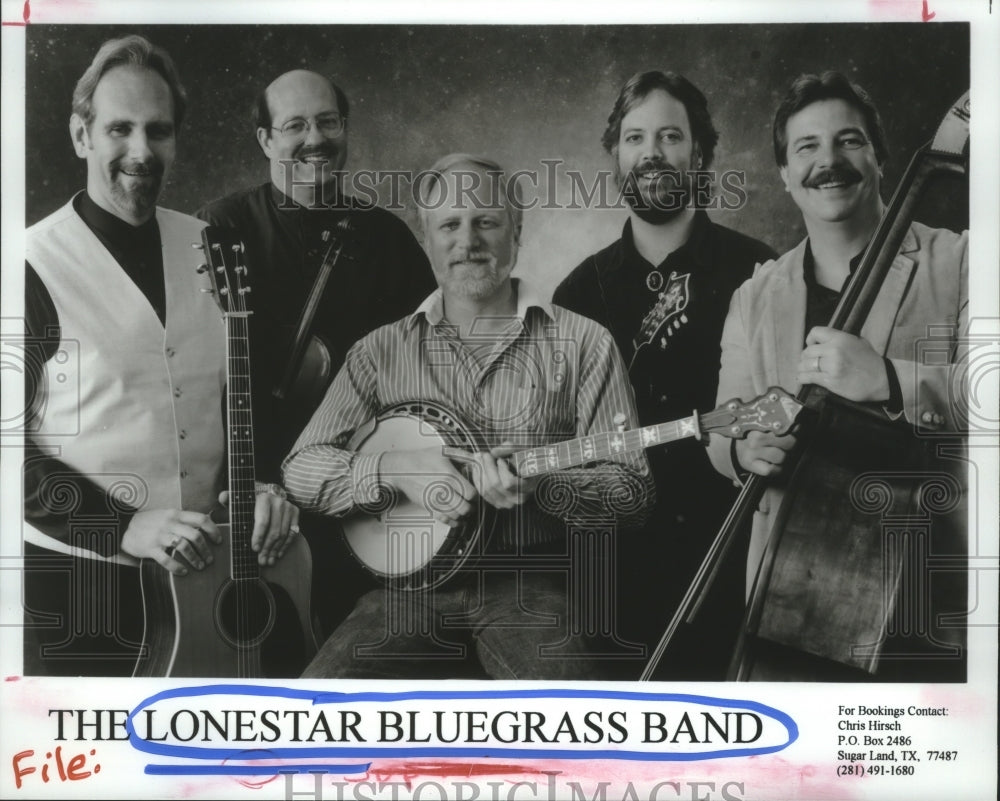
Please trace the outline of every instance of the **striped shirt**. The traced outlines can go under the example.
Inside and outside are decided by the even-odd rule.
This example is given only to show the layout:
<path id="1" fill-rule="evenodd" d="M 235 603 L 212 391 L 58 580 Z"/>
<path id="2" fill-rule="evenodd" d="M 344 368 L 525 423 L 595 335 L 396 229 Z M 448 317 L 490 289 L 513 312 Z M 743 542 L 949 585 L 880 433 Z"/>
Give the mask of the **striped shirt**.
<path id="1" fill-rule="evenodd" d="M 530 286 L 514 278 L 518 302 L 516 315 L 499 328 L 495 323 L 460 340 L 457 329 L 444 318 L 442 290 L 437 290 L 411 315 L 377 329 L 355 344 L 322 402 L 283 464 L 284 483 L 292 499 L 303 509 L 342 517 L 378 500 L 381 489 L 378 453 L 352 452 L 346 448 L 359 427 L 399 403 L 421 401 L 442 406 L 463 422 L 484 450 L 508 441 L 521 450 L 614 430 L 616 413 L 624 414 L 628 428 L 635 427 L 637 418 L 632 391 L 618 350 L 608 330 L 588 319 L 542 300 Z M 565 536 L 565 524 L 639 526 L 654 504 L 654 490 L 645 453 L 639 450 L 544 476 L 533 498 L 520 508 L 499 512 L 492 543 L 503 550 L 554 541 Z"/>

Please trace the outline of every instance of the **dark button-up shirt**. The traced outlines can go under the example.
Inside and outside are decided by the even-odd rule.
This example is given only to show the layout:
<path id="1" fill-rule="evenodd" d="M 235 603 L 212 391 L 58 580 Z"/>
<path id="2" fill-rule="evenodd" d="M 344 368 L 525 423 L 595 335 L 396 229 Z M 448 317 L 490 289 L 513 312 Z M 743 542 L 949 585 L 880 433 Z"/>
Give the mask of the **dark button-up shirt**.
<path id="1" fill-rule="evenodd" d="M 272 397 L 272 390 L 281 381 L 299 319 L 329 245 L 323 239 L 324 230 L 344 245 L 341 255 L 336 261 L 315 316 L 312 333 L 320 339 L 331 360 L 328 381 L 337 373 L 351 345 L 375 328 L 412 312 L 436 285 L 426 256 L 405 222 L 388 211 L 348 198 L 336 207 L 311 209 L 299 205 L 268 183 L 208 203 L 195 214 L 211 224 L 237 229 L 246 246 L 245 258 L 252 288 L 250 334 L 258 473 L 275 480 L 280 463 L 323 395 L 308 397 L 292 395 L 291 401 L 283 404 Z M 344 235 L 336 226 L 349 215 L 353 231 Z M 256 417 L 270 421 L 256 425 Z"/>

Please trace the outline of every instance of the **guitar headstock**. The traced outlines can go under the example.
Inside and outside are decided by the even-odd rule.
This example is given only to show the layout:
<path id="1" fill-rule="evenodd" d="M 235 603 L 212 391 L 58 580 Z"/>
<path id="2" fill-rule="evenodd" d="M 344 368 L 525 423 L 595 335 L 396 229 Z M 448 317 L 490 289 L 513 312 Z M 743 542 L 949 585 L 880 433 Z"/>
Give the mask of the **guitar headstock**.
<path id="1" fill-rule="evenodd" d="M 804 405 L 787 392 L 779 387 L 771 387 L 763 394 L 749 401 L 733 399 L 720 406 L 711 412 L 701 416 L 699 421 L 702 431 L 706 433 L 714 433 L 733 438 L 743 438 L 751 431 L 771 432 L 776 435 L 782 435 L 789 432 Z"/>
<path id="2" fill-rule="evenodd" d="M 202 242 L 192 245 L 197 249 L 202 250 L 207 261 L 197 268 L 198 273 L 207 273 L 210 281 L 210 287 L 201 291 L 211 293 L 222 311 L 223 315 L 249 313 L 246 295 L 251 292 L 244 258 L 245 248 L 242 240 L 234 229 L 217 226 L 208 226 L 202 230 Z"/>

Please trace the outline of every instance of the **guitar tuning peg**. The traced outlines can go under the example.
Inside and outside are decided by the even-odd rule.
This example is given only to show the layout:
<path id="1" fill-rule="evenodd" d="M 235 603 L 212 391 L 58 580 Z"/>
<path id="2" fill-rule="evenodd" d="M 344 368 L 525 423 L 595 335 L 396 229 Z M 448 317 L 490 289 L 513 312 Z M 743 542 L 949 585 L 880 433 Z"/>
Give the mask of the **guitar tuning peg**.
<path id="1" fill-rule="evenodd" d="M 201 288 L 199 292 L 209 294 L 214 294 L 214 290 L 210 288 Z"/>
<path id="2" fill-rule="evenodd" d="M 200 250 L 204 250 L 204 244 L 200 243 L 195 242 L 197 243 L 192 243 L 192 248 L 195 249 Z"/>
<path id="3" fill-rule="evenodd" d="M 200 274 L 204 273 L 208 271 L 208 265 L 204 263 L 200 263 L 196 269 L 196 272 Z"/>

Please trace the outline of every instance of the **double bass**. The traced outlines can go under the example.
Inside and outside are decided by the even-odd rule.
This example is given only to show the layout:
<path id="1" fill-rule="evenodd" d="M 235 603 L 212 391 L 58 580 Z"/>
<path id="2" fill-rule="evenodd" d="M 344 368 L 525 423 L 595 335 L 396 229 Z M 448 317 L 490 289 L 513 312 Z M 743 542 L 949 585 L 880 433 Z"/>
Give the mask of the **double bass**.
<path id="1" fill-rule="evenodd" d="M 964 441 L 957 435 L 946 441 L 916 430 L 906 420 L 891 421 L 871 404 L 849 402 L 816 385 L 804 385 L 795 396 L 802 409 L 796 427 L 796 459 L 751 589 L 729 669 L 729 680 L 914 681 L 962 681 L 965 675 L 963 614 L 966 606 L 967 532 L 963 516 L 965 493 Z M 932 140 L 914 154 L 856 269 L 842 293 L 829 327 L 858 336 L 927 189 L 942 176 L 968 176 L 969 100 L 968 91 L 949 110 Z M 753 474 L 744 486 L 639 679 L 652 679 L 682 625 L 693 625 L 735 543 L 744 536 L 770 480 Z"/>

